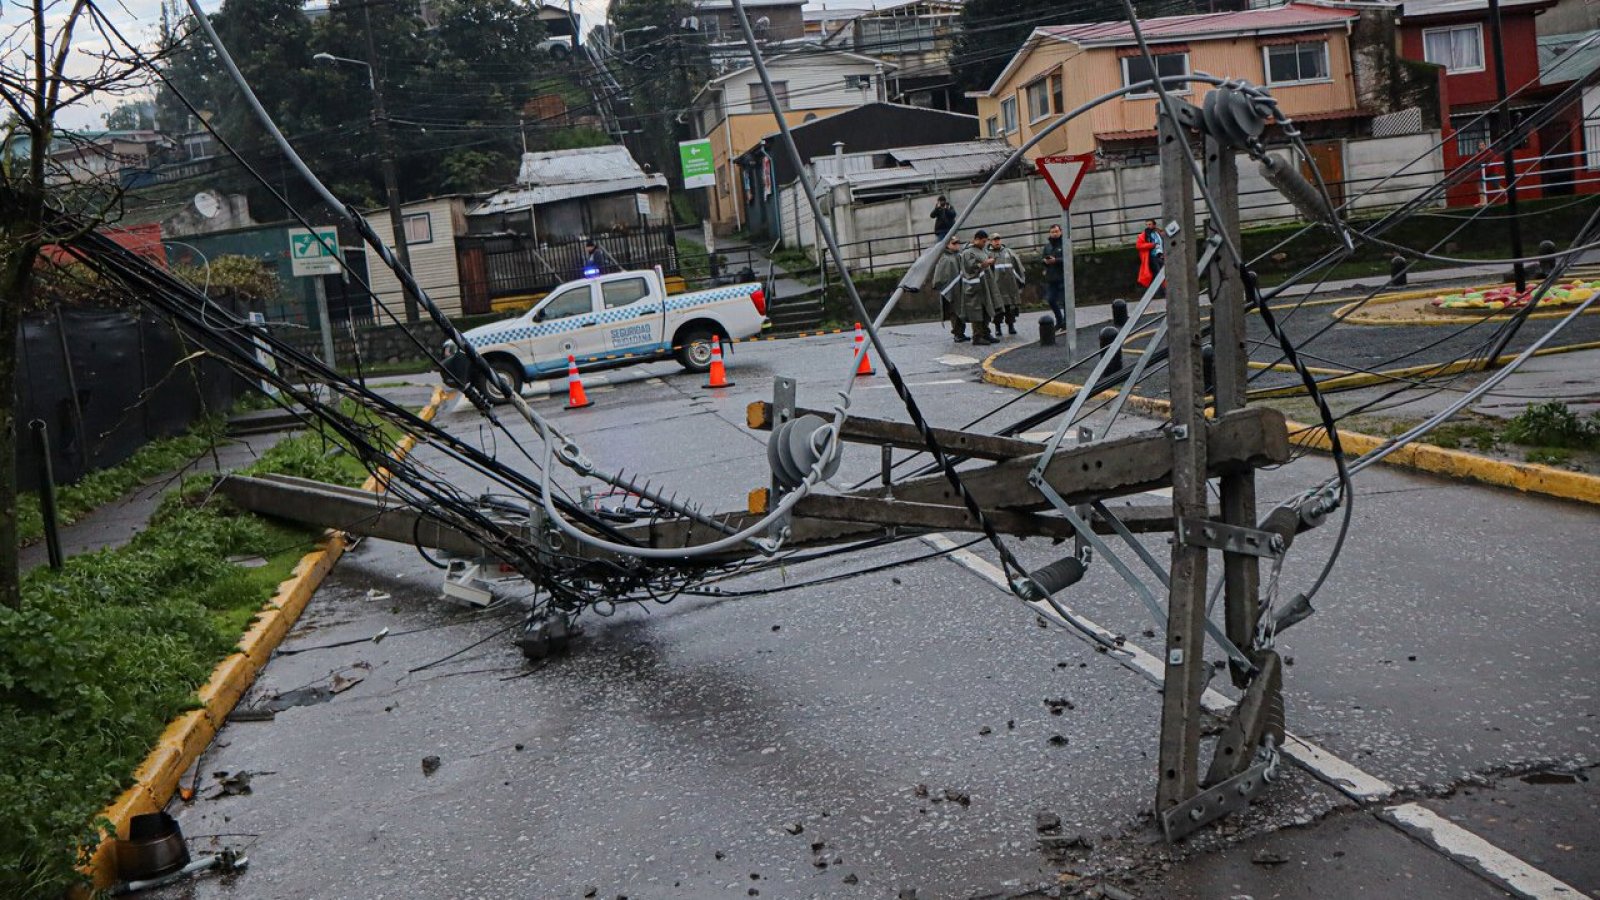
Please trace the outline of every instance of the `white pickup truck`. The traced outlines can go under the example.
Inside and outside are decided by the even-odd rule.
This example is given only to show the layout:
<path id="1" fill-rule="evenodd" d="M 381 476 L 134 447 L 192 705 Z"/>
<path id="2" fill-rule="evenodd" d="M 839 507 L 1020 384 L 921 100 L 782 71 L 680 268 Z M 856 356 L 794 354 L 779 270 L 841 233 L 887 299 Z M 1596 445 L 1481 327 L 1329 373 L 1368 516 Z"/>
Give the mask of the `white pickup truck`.
<path id="1" fill-rule="evenodd" d="M 648 361 L 672 355 L 688 370 L 702 373 L 710 367 L 713 335 L 725 341 L 753 337 L 768 326 L 765 295 L 760 284 L 746 283 L 668 296 L 659 270 L 640 270 L 592 277 L 560 285 L 524 315 L 464 332 L 464 337 L 517 392 L 530 379 L 565 373 L 569 354 L 585 367 L 607 367 Z"/>

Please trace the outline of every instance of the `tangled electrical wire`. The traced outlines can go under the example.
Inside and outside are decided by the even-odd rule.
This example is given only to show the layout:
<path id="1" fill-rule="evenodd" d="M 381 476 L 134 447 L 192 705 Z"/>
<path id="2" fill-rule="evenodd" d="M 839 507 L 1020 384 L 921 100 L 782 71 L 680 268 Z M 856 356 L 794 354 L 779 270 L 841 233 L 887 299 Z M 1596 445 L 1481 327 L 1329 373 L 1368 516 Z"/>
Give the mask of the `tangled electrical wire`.
<path id="1" fill-rule="evenodd" d="M 259 103 L 195 0 L 188 0 L 199 29 L 280 151 L 331 209 L 336 210 L 427 311 L 440 339 L 426 340 L 378 302 L 428 358 L 465 391 L 496 437 L 521 456 L 516 465 L 412 414 L 216 303 L 201 290 L 58 213 L 50 223 L 62 246 L 106 280 L 121 285 L 247 379 L 273 385 L 295 413 L 332 431 L 372 472 L 383 470 L 392 497 L 431 520 L 468 536 L 530 580 L 535 598 L 529 621 L 613 611 L 620 603 L 668 603 L 680 595 L 734 596 L 707 584 L 801 559 L 827 556 L 905 539 L 901 536 L 842 546 L 804 558 L 786 546 L 788 515 L 837 463 L 854 378 L 845 377 L 813 467 L 766 515 L 739 518 L 710 515 L 619 471 L 610 473 L 585 456 L 579 444 L 509 391 L 506 399 L 537 436 L 543 450 L 527 447 L 488 400 L 487 388 L 499 378 L 442 313 L 356 210 L 337 199 L 305 165 Z M 1370 226 L 1356 229 L 1343 219 L 1360 195 L 1336 206 L 1313 164 L 1314 184 L 1296 182 L 1262 144 L 1262 129 L 1269 120 L 1294 154 L 1310 161 L 1304 138 L 1267 90 L 1236 80 L 1195 73 L 1135 83 L 1098 97 L 1049 121 L 997 168 L 960 213 L 953 228 L 960 229 L 992 187 L 1046 137 L 1081 115 L 1120 96 L 1154 90 L 1166 115 L 1183 119 L 1172 89 L 1197 83 L 1211 86 L 1200 126 L 1233 131 L 1230 138 L 1264 165 L 1267 176 L 1310 221 L 1339 238 L 1339 246 L 1272 291 L 1259 289 L 1251 261 L 1225 232 L 1218 242 L 1225 264 L 1235 272 L 1274 345 L 1303 384 L 1333 445 L 1336 478 L 1305 493 L 1344 513 L 1337 540 L 1306 598 L 1321 588 L 1340 553 L 1351 520 L 1351 474 L 1381 455 L 1350 465 L 1338 441 L 1337 420 L 1306 362 L 1308 346 L 1338 321 L 1296 342 L 1285 326 L 1339 263 L 1365 244 L 1402 252 L 1414 259 L 1445 259 L 1436 250 L 1416 251 L 1382 237 L 1395 225 L 1426 210 L 1469 173 L 1465 165 Z M 937 473 L 947 481 L 1014 583 L 1026 572 L 963 481 L 962 457 L 942 447 L 878 332 L 901 298 L 924 283 L 940 248 L 932 246 L 915 261 L 877 315 L 869 315 L 810 183 L 803 190 L 834 267 L 872 347 L 926 447 L 895 462 L 894 469 L 925 453 L 932 461 L 908 477 Z M 1078 397 L 1055 402 L 997 431 L 1008 436 L 1057 420 L 1056 438 L 1077 421 L 1109 406 L 1113 420 L 1133 387 L 1169 363 L 1161 313 L 1155 315 L 1160 330 L 1137 367 L 1094 377 Z M 735 0 L 733 8 L 795 172 L 808 179 L 743 4 Z M 392 454 L 382 425 L 412 434 L 453 468 Z M 554 471 L 563 467 L 605 487 L 576 502 L 555 482 Z M 1269 304 L 1285 289 L 1320 272 L 1312 289 L 1280 319 Z M 1486 150 L 1494 153 L 1550 119 L 1551 101 Z M 310 224 L 200 116 L 227 151 L 303 224 Z M 1588 226 L 1551 269 L 1557 273 L 1598 236 Z M 1238 103 L 1247 115 L 1210 119 L 1212 97 Z M 1186 153 L 1190 174 L 1212 209 L 1218 207 L 1196 159 Z M 1131 4 L 1127 16 L 1151 72 L 1158 71 Z M 1062 619 L 1099 644 L 1105 639 L 1051 600 Z M 458 486 L 464 473 L 489 482 L 488 491 L 472 495 Z M 969 423 L 971 428 L 1021 400 L 1024 393 Z M 1089 403 L 1089 397 L 1120 387 L 1118 398 Z M 826 577 L 817 584 L 884 568 L 875 567 Z M 1100 356 L 1097 350 L 1062 370 L 1061 375 Z M 436 351 L 447 342 L 460 350 L 449 360 Z M 653 536 L 668 531 L 675 539 L 660 546 Z M 1459 399 L 1457 409 L 1482 392 L 1476 388 Z M 1422 425 L 1400 441 L 1427 433 Z M 260 349 L 279 365 L 261 363 Z"/>

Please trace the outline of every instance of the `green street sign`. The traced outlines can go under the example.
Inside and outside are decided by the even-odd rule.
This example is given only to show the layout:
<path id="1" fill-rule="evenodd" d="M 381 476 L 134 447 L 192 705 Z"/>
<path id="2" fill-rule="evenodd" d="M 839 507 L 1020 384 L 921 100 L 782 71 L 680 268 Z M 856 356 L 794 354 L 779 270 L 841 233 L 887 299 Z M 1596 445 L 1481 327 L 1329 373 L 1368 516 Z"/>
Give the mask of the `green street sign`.
<path id="1" fill-rule="evenodd" d="M 336 226 L 318 227 L 315 232 L 302 228 L 289 229 L 290 256 L 293 276 L 300 277 L 338 274 L 340 270 L 338 255 L 338 236 Z"/>
<path id="2" fill-rule="evenodd" d="M 710 138 L 693 140 L 680 142 L 680 160 L 685 188 L 713 187 L 716 182 L 714 158 Z"/>

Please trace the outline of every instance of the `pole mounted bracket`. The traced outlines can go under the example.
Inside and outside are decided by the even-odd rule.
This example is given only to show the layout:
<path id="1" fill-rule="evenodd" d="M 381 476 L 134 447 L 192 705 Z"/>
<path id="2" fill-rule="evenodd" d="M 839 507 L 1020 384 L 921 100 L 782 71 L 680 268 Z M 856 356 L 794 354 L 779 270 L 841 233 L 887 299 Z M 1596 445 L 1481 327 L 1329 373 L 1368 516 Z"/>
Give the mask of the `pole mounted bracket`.
<path id="1" fill-rule="evenodd" d="M 1262 747 L 1256 762 L 1242 773 L 1205 790 L 1161 813 L 1163 833 L 1169 842 L 1176 841 L 1226 815 L 1246 807 L 1277 779 L 1280 756 L 1270 742 Z"/>
<path id="2" fill-rule="evenodd" d="M 1285 542 L 1281 535 L 1248 527 L 1229 524 L 1209 519 L 1181 518 L 1176 520 L 1175 539 L 1179 544 L 1206 548 L 1272 559 L 1281 558 L 1286 548 Z"/>

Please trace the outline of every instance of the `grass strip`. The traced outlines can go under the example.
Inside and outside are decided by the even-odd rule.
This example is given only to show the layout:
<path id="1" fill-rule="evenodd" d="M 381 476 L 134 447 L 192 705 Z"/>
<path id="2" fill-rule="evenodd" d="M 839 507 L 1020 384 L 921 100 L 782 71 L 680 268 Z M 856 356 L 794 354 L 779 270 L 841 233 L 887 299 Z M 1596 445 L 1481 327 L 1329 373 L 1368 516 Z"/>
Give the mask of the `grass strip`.
<path id="1" fill-rule="evenodd" d="M 41 567 L 25 576 L 21 610 L 0 609 L 0 897 L 54 898 L 83 879 L 77 868 L 99 841 L 103 824 L 94 817 L 132 781 L 132 773 L 173 717 L 198 705 L 196 693 L 321 532 L 280 524 L 241 511 L 210 491 L 210 477 L 194 476 L 165 498 L 145 529 L 124 547 L 73 557 L 60 572 Z M 355 486 L 369 474 L 359 461 L 333 438 L 312 431 L 285 439 L 244 470 L 248 474 L 278 473 Z M 238 556 L 262 556 L 267 564 L 253 569 L 227 561 Z"/>

